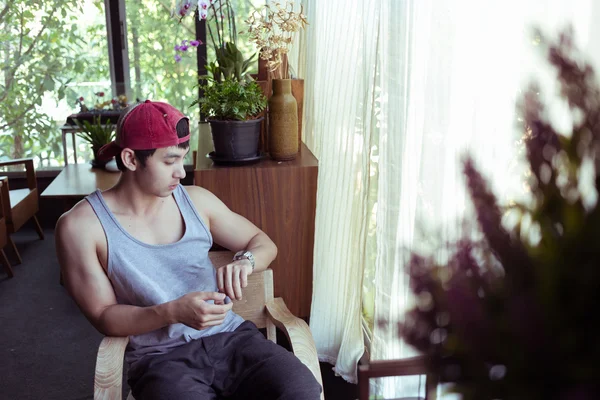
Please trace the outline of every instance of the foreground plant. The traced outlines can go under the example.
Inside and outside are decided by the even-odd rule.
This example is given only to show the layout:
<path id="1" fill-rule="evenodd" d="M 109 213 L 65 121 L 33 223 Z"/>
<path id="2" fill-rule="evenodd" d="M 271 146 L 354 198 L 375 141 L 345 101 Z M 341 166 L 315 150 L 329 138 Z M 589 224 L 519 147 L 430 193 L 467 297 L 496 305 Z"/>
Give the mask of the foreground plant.
<path id="1" fill-rule="evenodd" d="M 447 265 L 438 265 L 433 258 L 413 254 L 409 267 L 411 287 L 418 304 L 407 313 L 405 322 L 400 328 L 404 339 L 427 356 L 428 368 L 446 382 L 452 382 L 453 391 L 461 394 L 464 399 L 543 399 L 588 400 L 600 398 L 600 344 L 595 329 L 598 318 L 595 312 L 600 300 L 600 211 L 597 200 L 600 186 L 600 89 L 592 67 L 577 56 L 570 31 L 566 31 L 555 41 L 548 41 L 541 33 L 537 33 L 549 61 L 556 69 L 562 97 L 568 105 L 574 121 L 571 133 L 562 136 L 550 123 L 536 85 L 529 87 L 520 104 L 530 176 L 531 199 L 527 203 L 515 204 L 507 210 L 519 219 L 512 229 L 502 224 L 504 213 L 487 182 L 478 171 L 470 157 L 465 159 L 463 169 L 483 240 L 464 239 L 458 242 Z"/>

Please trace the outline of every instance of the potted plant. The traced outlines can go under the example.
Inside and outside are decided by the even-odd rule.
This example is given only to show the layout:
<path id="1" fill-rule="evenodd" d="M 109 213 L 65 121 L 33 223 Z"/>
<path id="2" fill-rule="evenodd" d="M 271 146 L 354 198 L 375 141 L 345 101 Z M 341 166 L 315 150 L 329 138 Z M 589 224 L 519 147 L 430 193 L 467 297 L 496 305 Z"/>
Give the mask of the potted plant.
<path id="1" fill-rule="evenodd" d="M 250 161 L 260 156 L 259 151 L 260 125 L 263 119 L 259 116 L 266 107 L 266 99 L 260 87 L 253 81 L 242 81 L 229 77 L 221 80 L 209 75 L 203 77 L 207 82 L 200 85 L 205 95 L 200 99 L 195 101 L 192 105 L 200 103 L 201 113 L 207 116 L 207 120 L 210 124 L 215 152 L 212 158 L 217 161 L 229 162 L 244 161 Z"/>
<path id="2" fill-rule="evenodd" d="M 113 126 L 109 120 L 102 124 L 100 114 L 94 118 L 92 122 L 85 120 L 82 121 L 75 119 L 76 123 L 82 131 L 78 132 L 78 136 L 91 145 L 94 157 L 91 163 L 93 167 L 102 168 L 106 165 L 107 162 L 98 160 L 97 155 L 100 148 L 114 140 L 115 135 Z"/>
<path id="3" fill-rule="evenodd" d="M 215 151 L 209 155 L 213 160 L 223 162 L 244 162 L 260 158 L 259 149 L 260 128 L 263 118 L 259 116 L 266 107 L 266 98 L 259 87 L 248 72 L 256 55 L 246 59 L 236 45 L 237 35 L 234 10 L 229 0 L 220 0 L 216 1 L 200 0 L 196 12 L 199 18 L 205 19 L 208 33 L 216 55 L 216 61 L 209 63 L 206 67 L 209 74 L 200 77 L 199 87 L 203 93 L 202 98 L 194 101 L 189 107 L 199 104 L 202 112 L 210 126 Z M 189 0 L 185 0 L 180 4 L 178 14 L 182 17 L 186 15 L 191 7 Z"/>
<path id="4" fill-rule="evenodd" d="M 268 147 L 271 157 L 277 160 L 291 160 L 295 158 L 299 150 L 301 119 L 302 118 L 304 83 L 302 79 L 292 79 L 287 55 L 293 40 L 294 35 L 308 24 L 301 7 L 299 12 L 294 12 L 294 4 L 288 1 L 284 7 L 278 2 L 272 4 L 268 4 L 253 12 L 246 22 L 249 26 L 248 32 L 250 37 L 260 51 L 260 58 L 265 61 L 268 72 L 268 82 L 267 86 L 271 91 L 268 104 L 269 128 Z"/>

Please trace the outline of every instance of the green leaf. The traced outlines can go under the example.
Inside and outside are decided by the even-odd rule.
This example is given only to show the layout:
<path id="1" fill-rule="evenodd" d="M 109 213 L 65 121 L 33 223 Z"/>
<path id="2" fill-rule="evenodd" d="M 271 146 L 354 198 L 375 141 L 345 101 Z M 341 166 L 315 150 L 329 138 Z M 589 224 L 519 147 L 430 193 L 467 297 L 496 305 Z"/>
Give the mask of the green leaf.
<path id="1" fill-rule="evenodd" d="M 49 76 L 45 76 L 42 86 L 46 91 L 50 91 L 54 90 L 55 84 L 54 80 Z"/>

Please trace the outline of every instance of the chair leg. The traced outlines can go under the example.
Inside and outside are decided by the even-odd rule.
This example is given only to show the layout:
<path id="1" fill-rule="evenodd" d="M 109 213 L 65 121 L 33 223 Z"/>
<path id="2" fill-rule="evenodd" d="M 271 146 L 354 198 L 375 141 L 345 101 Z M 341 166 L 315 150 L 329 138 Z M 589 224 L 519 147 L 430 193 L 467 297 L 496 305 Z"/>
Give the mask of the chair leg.
<path id="1" fill-rule="evenodd" d="M 36 215 L 34 215 L 33 218 L 35 228 L 41 240 L 44 240 L 44 234 L 42 229 L 40 225 Z"/>
<path id="2" fill-rule="evenodd" d="M 3 249 L 0 249 L 0 259 L 9 277 L 10 278 L 14 277 L 14 273 L 10 264 Z"/>
<path id="3" fill-rule="evenodd" d="M 18 263 L 16 264 L 21 264 L 22 262 L 22 260 L 19 252 L 11 236 L 9 235 L 8 237 L 9 241 L 18 260 Z"/>

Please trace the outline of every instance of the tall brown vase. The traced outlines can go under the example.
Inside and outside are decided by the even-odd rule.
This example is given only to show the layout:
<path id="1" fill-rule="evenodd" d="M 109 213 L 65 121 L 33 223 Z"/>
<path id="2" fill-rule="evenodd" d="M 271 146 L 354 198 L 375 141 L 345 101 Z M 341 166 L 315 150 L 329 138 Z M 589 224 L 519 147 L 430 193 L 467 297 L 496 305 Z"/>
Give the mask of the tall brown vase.
<path id="1" fill-rule="evenodd" d="M 272 79 L 273 94 L 269 100 L 269 151 L 272 158 L 276 160 L 283 161 L 292 160 L 296 158 L 299 149 L 298 144 L 298 117 L 297 102 L 292 94 L 291 87 L 291 80 L 287 79 Z"/>

